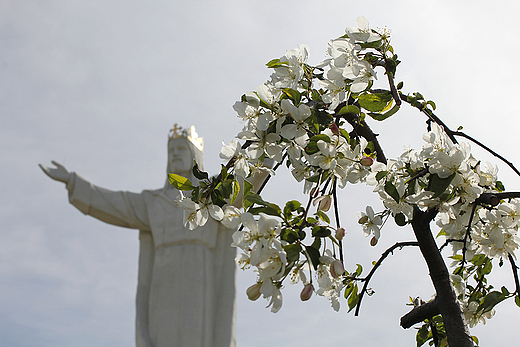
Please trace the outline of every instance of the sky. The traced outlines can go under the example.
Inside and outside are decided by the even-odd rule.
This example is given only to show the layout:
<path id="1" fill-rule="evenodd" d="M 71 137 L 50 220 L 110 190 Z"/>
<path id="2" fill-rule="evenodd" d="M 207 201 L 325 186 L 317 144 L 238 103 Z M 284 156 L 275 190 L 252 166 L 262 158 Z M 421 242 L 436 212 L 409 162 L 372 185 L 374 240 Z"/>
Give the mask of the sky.
<path id="1" fill-rule="evenodd" d="M 397 81 L 404 81 L 404 93 L 419 91 L 437 104 L 437 113 L 452 129 L 460 126 L 514 163 L 520 163 L 518 129 L 519 57 L 520 5 L 517 1 L 361 1 L 248 1 L 170 1 L 100 0 L 36 1 L 0 0 L 0 321 L 0 347 L 134 346 L 135 295 L 137 279 L 138 231 L 105 224 L 82 214 L 69 204 L 64 185 L 48 178 L 37 166 L 54 160 L 104 188 L 138 192 L 163 186 L 165 178 L 167 133 L 174 123 L 193 125 L 205 140 L 205 167 L 216 174 L 222 161 L 218 157 L 222 141 L 230 142 L 242 126 L 231 107 L 244 92 L 254 90 L 271 75 L 265 63 L 302 43 L 310 45 L 310 64 L 324 60 L 328 40 L 343 35 L 345 27 L 355 25 L 356 16 L 366 16 L 373 27 L 392 29 L 392 45 L 402 61 L 397 70 Z M 256 281 L 253 273 L 238 271 L 237 346 L 380 346 L 415 346 L 415 330 L 399 328 L 399 318 L 409 311 L 408 296 L 430 299 L 433 291 L 424 262 L 416 249 L 403 249 L 387 259 L 370 283 L 376 294 L 364 299 L 359 318 L 346 313 L 346 302 L 337 314 L 326 299 L 316 296 L 303 304 L 298 297 L 302 284 L 283 288 L 284 304 L 280 312 L 271 314 L 265 301 L 249 302 L 244 290 Z M 387 225 L 377 247 L 370 247 L 355 219 L 356 213 L 368 205 L 382 207 L 367 187 L 355 187 L 340 193 L 342 219 L 347 231 L 345 260 L 348 271 L 360 263 L 367 269 L 393 243 L 414 238 L 410 229 Z M 425 128 L 425 117 L 413 110 L 405 110 L 382 124 L 373 124 L 389 157 L 399 155 L 405 146 L 419 147 Z M 471 331 L 480 338 L 481 346 L 517 344 L 519 309 L 510 301 L 498 306 L 496 317 Z M 281 171 L 266 191 L 266 196 L 278 203 L 301 196 L 301 186 L 288 184 L 290 177 Z M 474 155 L 500 165 L 499 175 L 508 190 L 520 190 L 520 180 L 503 164 L 475 148 Z M 497 267 L 492 284 L 514 288 L 509 269 Z"/>

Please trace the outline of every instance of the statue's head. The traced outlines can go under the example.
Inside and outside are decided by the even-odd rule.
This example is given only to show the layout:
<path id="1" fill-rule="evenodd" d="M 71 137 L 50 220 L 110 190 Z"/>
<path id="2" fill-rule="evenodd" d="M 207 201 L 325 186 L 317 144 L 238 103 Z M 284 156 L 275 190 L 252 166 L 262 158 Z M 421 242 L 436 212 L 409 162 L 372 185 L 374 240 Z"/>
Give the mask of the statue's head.
<path id="1" fill-rule="evenodd" d="M 203 143 L 202 138 L 199 138 L 193 126 L 188 129 L 182 129 L 176 125 L 170 132 L 168 143 L 168 156 L 167 173 L 175 173 L 186 177 L 192 179 L 192 169 L 195 159 L 200 169 L 203 169 Z"/>

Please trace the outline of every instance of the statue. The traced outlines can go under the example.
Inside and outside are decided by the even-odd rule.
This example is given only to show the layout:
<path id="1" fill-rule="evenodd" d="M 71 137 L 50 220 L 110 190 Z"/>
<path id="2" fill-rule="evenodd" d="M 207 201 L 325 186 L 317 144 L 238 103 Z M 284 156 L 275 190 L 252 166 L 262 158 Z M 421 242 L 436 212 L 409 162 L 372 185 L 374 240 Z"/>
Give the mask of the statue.
<path id="1" fill-rule="evenodd" d="M 136 300 L 136 347 L 169 347 L 174 346 L 197 347 L 224 347 L 235 346 L 235 315 L 236 311 L 235 288 L 235 249 L 231 247 L 233 230 L 210 218 L 205 226 L 190 230 L 183 226 L 183 208 L 175 205 L 179 192 L 169 184 L 168 179 L 162 189 L 144 191 L 140 193 L 107 190 L 96 186 L 74 172 L 70 172 L 63 166 L 53 161 L 55 168 L 39 165 L 45 173 L 53 179 L 65 183 L 69 194 L 69 201 L 82 212 L 110 224 L 139 230 L 140 247 L 138 281 Z M 198 137 L 193 127 L 182 132 L 176 124 L 170 133 L 168 144 L 168 158 L 167 173 L 175 173 L 187 177 L 193 182 L 197 181 L 191 171 L 194 159 L 202 169 L 202 139 Z"/>

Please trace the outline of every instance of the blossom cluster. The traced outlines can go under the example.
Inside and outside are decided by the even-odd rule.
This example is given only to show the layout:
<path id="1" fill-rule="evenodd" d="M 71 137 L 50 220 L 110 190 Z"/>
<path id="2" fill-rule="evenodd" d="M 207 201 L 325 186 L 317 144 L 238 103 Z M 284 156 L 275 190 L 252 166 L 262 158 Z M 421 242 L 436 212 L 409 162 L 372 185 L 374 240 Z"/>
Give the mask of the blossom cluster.
<path id="1" fill-rule="evenodd" d="M 367 178 L 367 184 L 373 185 L 384 205 L 394 216 L 401 214 L 408 220 L 412 220 L 414 206 L 424 209 L 437 208 L 436 222 L 453 247 L 454 254 L 464 249 L 466 258 L 470 259 L 476 254 L 484 254 L 490 257 L 502 258 L 514 253 L 520 246 L 520 240 L 517 235 L 520 218 L 520 203 L 516 199 L 502 200 L 492 208 L 485 204 L 479 204 L 477 200 L 483 193 L 499 193 L 503 188 L 497 177 L 497 167 L 487 163 L 482 163 L 473 157 L 468 143 L 453 143 L 439 125 L 433 123 L 431 131 L 423 135 L 425 143 L 420 151 L 408 149 L 400 157 L 385 164 L 376 162 L 371 167 L 372 172 Z M 377 225 L 374 221 L 376 217 L 371 217 L 364 223 L 366 228 L 370 225 L 376 238 L 380 235 Z"/>
<path id="2" fill-rule="evenodd" d="M 494 204 L 480 203 L 482 194 L 502 192 L 504 187 L 497 177 L 497 167 L 479 161 L 472 156 L 469 143 L 458 143 L 448 136 L 442 127 L 433 122 L 423 138 L 425 142 L 420 150 L 408 149 L 397 158 L 383 162 L 375 144 L 377 140 L 362 134 L 369 127 L 364 120 L 370 117 L 380 122 L 399 110 L 400 100 L 392 80 L 398 61 L 389 42 L 389 34 L 371 30 L 365 17 L 359 17 L 355 28 L 346 28 L 344 35 L 329 42 L 327 50 L 328 58 L 315 66 L 308 65 L 309 46 L 301 45 L 266 65 L 274 70 L 269 79 L 254 91 L 245 93 L 233 107 L 244 124 L 236 139 L 222 146 L 220 157 L 227 161 L 218 179 L 208 179 L 198 188 L 176 177 L 178 189 L 193 191 L 190 197 L 181 196 L 181 203 L 185 210 L 185 224 L 190 230 L 204 225 L 210 216 L 234 230 L 233 245 L 241 250 L 236 260 L 241 269 L 253 268 L 257 275 L 257 281 L 247 289 L 247 296 L 254 301 L 263 295 L 274 313 L 282 307 L 282 288 L 286 277 L 293 283 L 302 283 L 301 300 L 308 300 L 314 292 L 329 299 L 334 310 L 340 310 L 339 297 L 343 291 L 350 310 L 356 305 L 358 299 L 357 284 L 362 268 L 350 273 L 346 271 L 340 257 L 345 230 L 339 227 L 339 220 L 332 227 L 327 212 L 336 203 L 336 188 L 343 188 L 350 184 L 365 183 L 372 186 L 384 205 L 384 211 L 378 213 L 370 206 L 358 214 L 358 223 L 362 225 L 364 236 L 371 236 L 370 245 L 375 246 L 380 238 L 382 225 L 391 215 L 400 227 L 412 222 L 415 209 L 436 211 L 435 221 L 452 247 L 454 258 L 463 255 L 455 265 L 464 267 L 466 262 L 479 255 L 491 258 L 508 258 L 520 247 L 520 240 L 517 235 L 520 221 L 520 202 L 514 199 L 500 199 Z M 274 176 L 274 170 L 263 165 L 266 159 L 286 164 L 296 181 L 303 183 L 303 192 L 310 197 L 306 208 L 296 201 L 288 201 L 283 208 L 266 201 L 254 191 L 247 180 L 261 171 Z M 491 310 L 484 311 L 478 299 L 466 295 L 469 270 L 453 283 L 464 287 L 458 298 L 467 320 L 472 324 L 491 317 Z M 371 89 L 379 66 L 384 68 L 390 84 L 388 91 Z M 242 210 L 229 204 L 237 197 L 239 181 L 244 181 Z"/>

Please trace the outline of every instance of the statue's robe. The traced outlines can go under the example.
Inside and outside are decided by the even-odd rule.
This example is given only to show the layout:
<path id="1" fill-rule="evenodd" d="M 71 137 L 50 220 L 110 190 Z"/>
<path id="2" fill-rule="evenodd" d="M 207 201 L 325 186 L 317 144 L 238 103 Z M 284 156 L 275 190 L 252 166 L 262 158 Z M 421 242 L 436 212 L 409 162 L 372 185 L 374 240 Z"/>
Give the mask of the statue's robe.
<path id="1" fill-rule="evenodd" d="M 121 191 L 111 191 L 95 186 L 77 174 L 72 174 L 72 178 L 67 186 L 70 202 L 82 212 L 110 224 L 140 230 L 140 247 L 138 284 L 136 302 L 136 339 L 137 347 L 224 347 L 235 346 L 235 319 L 236 311 L 235 288 L 235 249 L 231 247 L 233 230 L 228 229 L 218 222 L 210 218 L 205 226 L 190 230 L 183 226 L 183 208 L 177 206 L 175 201 L 178 197 L 178 191 L 170 186 L 157 190 L 146 190 L 139 194 Z"/>

